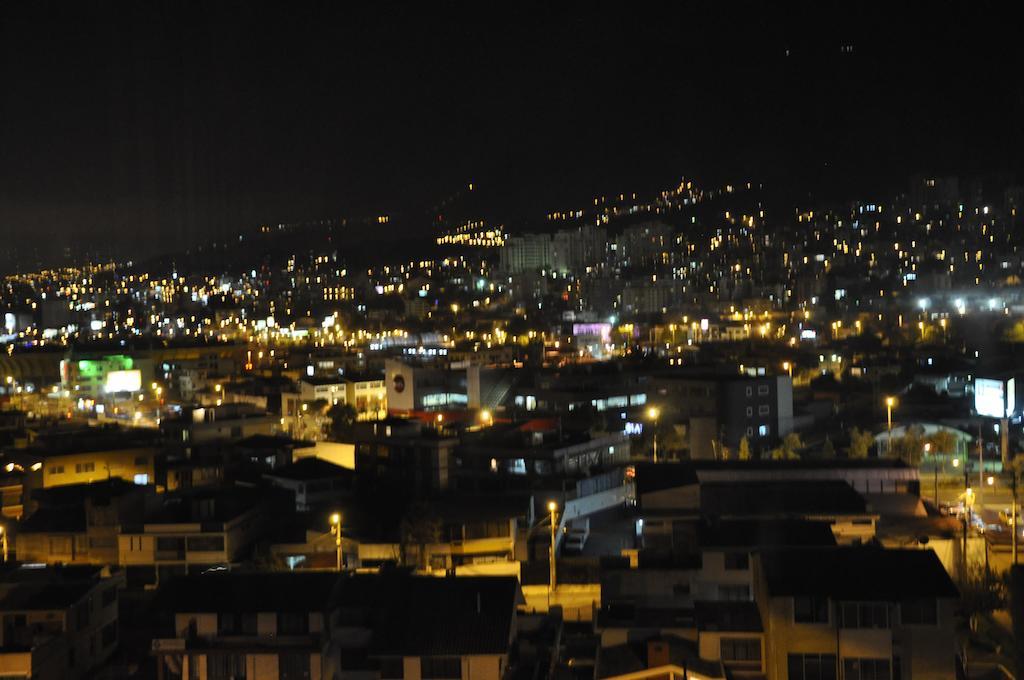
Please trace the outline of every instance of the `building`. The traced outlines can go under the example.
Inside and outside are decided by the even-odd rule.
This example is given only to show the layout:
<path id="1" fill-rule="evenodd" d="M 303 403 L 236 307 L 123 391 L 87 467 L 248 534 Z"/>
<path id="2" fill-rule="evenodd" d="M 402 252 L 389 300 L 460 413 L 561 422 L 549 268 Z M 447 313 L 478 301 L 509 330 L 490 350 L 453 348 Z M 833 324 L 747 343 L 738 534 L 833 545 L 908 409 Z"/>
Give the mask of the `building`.
<path id="1" fill-rule="evenodd" d="M 539 270 L 552 268 L 552 243 L 550 234 L 524 234 L 507 238 L 500 250 L 500 268 L 502 272 L 512 275 L 535 272 Z"/>
<path id="2" fill-rule="evenodd" d="M 4 623 L 0 630 L 0 676 L 7 678 L 30 678 L 34 680 L 72 680 L 86 676 L 112 656 L 118 644 L 118 590 L 124 586 L 124 574 L 104 568 L 84 566 L 38 567 L 5 565 L 0 572 L 0 615 Z"/>
<path id="3" fill-rule="evenodd" d="M 48 488 L 57 486 L 88 483 L 116 478 L 142 485 L 156 483 L 156 463 L 159 453 L 156 431 L 137 428 L 123 428 L 116 426 L 102 426 L 46 430 L 36 435 L 29 447 L 18 455 L 24 459 L 31 459 L 30 468 L 42 470 L 43 487 Z"/>
<path id="4" fill-rule="evenodd" d="M 167 439 L 177 446 L 186 448 L 199 444 L 223 441 L 235 441 L 256 435 L 275 435 L 281 428 L 281 419 L 245 403 L 225 403 L 219 406 L 182 409 L 177 418 L 167 418 L 161 421 L 161 429 Z"/>
<path id="5" fill-rule="evenodd" d="M 162 589 L 155 606 L 163 621 L 163 632 L 153 642 L 153 654 L 158 657 L 158 678 L 255 678 L 270 680 L 340 680 L 417 678 L 501 680 L 508 670 L 516 635 L 516 607 L 523 600 L 515 577 L 474 577 L 452 578 L 414 577 L 406 573 L 350 574 L 300 572 L 268 574 L 225 573 L 179 578 Z"/>
<path id="6" fill-rule="evenodd" d="M 347 403 L 345 383 L 340 375 L 329 376 L 319 375 L 301 377 L 299 383 L 301 400 L 307 403 L 321 400 L 330 404 Z"/>
<path id="7" fill-rule="evenodd" d="M 172 577 L 226 567 L 237 562 L 264 528 L 275 508 L 285 512 L 284 499 L 266 489 L 231 487 L 223 489 L 196 489 L 191 493 L 167 498 L 161 507 L 134 522 L 122 525 L 118 537 L 118 563 L 126 568 L 129 583 L 138 586 L 160 585 Z"/>
<path id="8" fill-rule="evenodd" d="M 118 395 L 129 396 L 138 393 L 154 379 L 154 367 L 151 359 L 141 359 L 125 354 L 90 354 L 79 356 L 70 356 L 60 362 L 61 383 L 64 390 L 76 398 L 91 399 L 97 402 Z"/>
<path id="9" fill-rule="evenodd" d="M 302 512 L 327 507 L 352 487 L 353 475 L 351 470 L 315 457 L 306 457 L 262 475 L 273 485 L 292 492 L 295 498 L 295 510 Z"/>
<path id="10" fill-rule="evenodd" d="M 161 680 L 176 678 L 254 678 L 272 680 L 319 680 L 324 677 L 322 656 L 328 636 L 327 613 L 330 596 L 338 578 L 336 573 L 288 573 L 212 574 L 176 578 L 161 588 L 154 608 L 162 617 L 162 630 L 152 644 L 152 650 L 157 659 L 157 677 Z"/>
<path id="11" fill-rule="evenodd" d="M 742 438 L 746 438 L 752 452 L 761 452 L 768 449 L 792 430 L 793 414 L 792 381 L 787 375 L 698 374 L 677 373 L 652 377 L 646 403 L 659 407 L 661 421 L 687 424 L 690 458 L 696 460 L 721 458 L 721 446 L 736 450 Z"/>
<path id="12" fill-rule="evenodd" d="M 959 678 L 954 616 L 958 592 L 934 551 L 918 549 L 883 549 L 875 547 L 835 547 L 831 548 L 793 548 L 763 552 L 754 559 L 755 598 L 764 622 L 768 680 L 815 678 L 842 678 L 849 680 L 898 677 L 930 680 Z"/>
<path id="13" fill-rule="evenodd" d="M 38 508 L 19 524 L 16 539 L 16 552 L 20 561 L 53 564 L 75 564 L 118 565 L 118 534 L 122 524 L 130 523 L 156 506 L 158 502 L 153 485 L 138 485 L 115 478 L 87 484 L 68 485 L 38 490 L 33 494 Z"/>

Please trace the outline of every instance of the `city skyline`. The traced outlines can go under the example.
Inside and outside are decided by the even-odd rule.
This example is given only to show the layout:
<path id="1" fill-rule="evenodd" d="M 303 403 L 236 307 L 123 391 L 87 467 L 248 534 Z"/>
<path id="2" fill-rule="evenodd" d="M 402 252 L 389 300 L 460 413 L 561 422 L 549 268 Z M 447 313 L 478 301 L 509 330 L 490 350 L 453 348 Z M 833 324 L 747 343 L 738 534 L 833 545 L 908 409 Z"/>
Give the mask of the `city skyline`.
<path id="1" fill-rule="evenodd" d="M 683 5 L 626 15 L 613 6 L 574 10 L 512 8 L 496 22 L 484 13 L 394 6 L 382 13 L 308 6 L 296 11 L 225 4 L 201 13 L 141 6 L 80 7 L 49 18 L 40 7 L 4 7 L 7 90 L 0 179 L 0 231 L 11 237 L 26 229 L 53 237 L 40 245 L 50 258 L 59 240 L 113 250 L 121 258 L 165 254 L 262 225 L 401 212 L 413 216 L 402 235 L 425 232 L 431 206 L 470 182 L 491 191 L 491 220 L 527 225 L 539 215 L 612 191 L 653 192 L 685 175 L 710 184 L 752 180 L 789 199 L 841 200 L 892 196 L 913 173 L 949 174 L 1020 173 L 1022 87 L 1012 72 L 1020 51 L 994 13 L 951 5 L 918 15 L 853 8 L 776 12 L 765 6 L 738 8 Z"/>

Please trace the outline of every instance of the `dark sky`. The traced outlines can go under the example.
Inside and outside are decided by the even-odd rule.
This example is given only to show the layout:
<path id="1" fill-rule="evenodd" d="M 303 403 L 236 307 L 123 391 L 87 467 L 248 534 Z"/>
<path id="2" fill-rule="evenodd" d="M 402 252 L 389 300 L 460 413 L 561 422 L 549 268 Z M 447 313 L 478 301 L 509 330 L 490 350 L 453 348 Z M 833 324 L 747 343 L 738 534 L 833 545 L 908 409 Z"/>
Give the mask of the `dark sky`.
<path id="1" fill-rule="evenodd" d="M 417 212 L 471 180 L 490 189 L 494 213 L 514 228 L 520 219 L 571 206 L 602 191 L 646 190 L 670 185 L 682 175 L 708 179 L 761 180 L 790 192 L 845 196 L 867 191 L 895 193 L 915 170 L 949 172 L 1020 171 L 1024 150 L 1024 82 L 1018 21 L 999 5 L 922 3 L 917 14 L 893 15 L 890 4 L 807 4 L 806 10 L 778 9 L 774 5 L 658 3 L 591 4 L 391 3 L 65 2 L 0 2 L 0 241 L 49 250 L 112 243 L 120 252 L 152 254 L 259 224 L 381 212 Z"/>

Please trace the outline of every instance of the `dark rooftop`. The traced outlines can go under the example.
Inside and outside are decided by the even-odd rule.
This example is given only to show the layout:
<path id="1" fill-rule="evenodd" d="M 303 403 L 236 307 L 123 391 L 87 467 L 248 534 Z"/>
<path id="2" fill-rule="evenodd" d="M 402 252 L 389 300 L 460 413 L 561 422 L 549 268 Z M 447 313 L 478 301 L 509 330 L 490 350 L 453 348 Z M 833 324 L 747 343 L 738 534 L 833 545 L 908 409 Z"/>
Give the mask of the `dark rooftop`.
<path id="1" fill-rule="evenodd" d="M 617 676 L 645 670 L 649 667 L 648 655 L 651 644 L 665 644 L 668 648 L 668 663 L 672 665 L 692 671 L 705 677 L 718 678 L 726 677 L 720 662 L 701 659 L 695 642 L 671 635 L 664 635 L 659 638 L 601 648 L 599 652 L 596 673 L 597 678 Z"/>
<path id="2" fill-rule="evenodd" d="M 154 606 L 158 610 L 174 612 L 309 612 L 325 610 L 332 591 L 339 577 L 335 572 L 239 573 L 235 572 L 185 576 L 173 580 L 161 587 Z"/>
<path id="3" fill-rule="evenodd" d="M 264 475 L 266 477 L 278 478 L 297 481 L 328 479 L 352 475 L 353 471 L 318 458 L 306 457 L 284 466 Z"/>
<path id="4" fill-rule="evenodd" d="M 866 514 L 866 502 L 847 482 L 836 480 L 817 480 L 812 481 L 718 483 L 706 483 L 701 485 L 700 496 L 701 514 L 713 516 L 749 516 L 783 514 Z"/>
<path id="5" fill-rule="evenodd" d="M 388 613 L 375 637 L 371 652 L 379 656 L 424 656 L 505 653 L 509 648 L 514 611 L 520 599 L 519 585 L 515 577 L 466 577 L 450 578 L 412 577 L 404 576 L 386 577 Z M 342 586 L 339 597 L 344 601 L 346 588 Z"/>
<path id="6" fill-rule="evenodd" d="M 885 549 L 870 546 L 864 547 L 802 548 L 767 551 L 761 554 L 761 562 L 771 596 L 825 596 L 838 599 L 895 601 L 918 597 L 958 597 L 958 591 L 936 554 L 931 549 Z"/>
<path id="7" fill-rule="evenodd" d="M 743 547 L 747 548 L 764 547 L 814 546 L 828 546 L 835 545 L 835 537 L 828 523 L 801 520 L 779 519 L 755 520 L 735 520 L 703 521 L 698 526 L 698 544 L 703 547 Z"/>
<path id="8" fill-rule="evenodd" d="M 41 568 L 23 566 L 3 568 L 0 572 L 0 611 L 39 610 L 53 610 L 66 608 L 82 599 L 97 583 L 101 578 L 103 571 L 101 567 L 77 565 L 75 566 L 45 567 Z"/>

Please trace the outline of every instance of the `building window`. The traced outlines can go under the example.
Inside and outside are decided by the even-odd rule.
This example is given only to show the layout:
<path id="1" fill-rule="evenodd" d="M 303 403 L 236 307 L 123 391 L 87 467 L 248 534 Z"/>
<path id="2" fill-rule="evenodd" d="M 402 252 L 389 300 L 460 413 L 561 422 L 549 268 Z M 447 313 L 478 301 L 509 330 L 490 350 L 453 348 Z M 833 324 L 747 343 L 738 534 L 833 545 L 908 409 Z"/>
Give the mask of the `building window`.
<path id="1" fill-rule="evenodd" d="M 751 427 L 747 427 L 746 430 L 746 436 L 749 437 L 753 435 L 753 428 Z"/>
<path id="2" fill-rule="evenodd" d="M 53 475 L 54 474 L 64 474 L 64 465 L 59 466 L 51 466 L 49 469 L 49 474 Z"/>
<path id="3" fill-rule="evenodd" d="M 75 466 L 75 471 L 79 474 L 93 472 L 95 469 L 95 465 L 92 461 L 87 463 L 77 463 Z"/>
<path id="4" fill-rule="evenodd" d="M 281 680 L 310 680 L 311 676 L 310 667 L 310 654 L 306 653 L 283 653 L 279 655 L 279 667 L 278 678 Z"/>
<path id="5" fill-rule="evenodd" d="M 843 658 L 843 674 L 844 680 L 891 680 L 891 667 L 889 659 L 855 658 Z"/>
<path id="6" fill-rule="evenodd" d="M 207 680 L 246 680 L 247 677 L 246 672 L 245 654 L 239 654 L 217 653 L 219 654 L 207 654 Z"/>
<path id="7" fill-rule="evenodd" d="M 149 482 L 149 474 L 135 474 L 133 477 L 133 482 L 138 485 L 147 485 Z"/>
<path id="8" fill-rule="evenodd" d="M 844 628 L 883 628 L 890 628 L 889 615 L 889 609 L 887 603 L 857 602 L 845 602 L 840 604 L 840 626 Z"/>
<path id="9" fill-rule="evenodd" d="M 751 397 L 753 395 L 753 391 L 751 386 L 747 386 L 745 389 L 745 393 L 747 397 Z"/>
<path id="10" fill-rule="evenodd" d="M 421 657 L 421 677 L 425 680 L 461 680 L 462 676 L 461 663 L 460 657 Z"/>
<path id="11" fill-rule="evenodd" d="M 277 629 L 278 635 L 303 635 L 309 633 L 309 615 L 305 612 L 282 612 L 277 614 Z"/>
<path id="12" fill-rule="evenodd" d="M 232 613 L 218 613 L 218 635 L 237 635 L 241 633 L 240 619 L 239 615 Z"/>
<path id="13" fill-rule="evenodd" d="M 750 601 L 750 590 L 749 585 L 741 584 L 739 585 L 719 585 L 718 590 L 719 600 L 735 602 L 742 601 Z"/>
<path id="14" fill-rule="evenodd" d="M 760 425 L 758 428 L 758 435 L 762 437 L 766 437 L 770 434 L 770 429 L 768 425 Z"/>
<path id="15" fill-rule="evenodd" d="M 749 554 L 745 552 L 738 552 L 734 553 L 724 553 L 724 568 L 727 570 L 745 570 L 749 569 Z"/>
<path id="16" fill-rule="evenodd" d="M 191 536 L 187 538 L 187 550 L 190 552 L 222 552 L 224 549 L 224 536 L 220 535 L 213 535 L 211 536 Z"/>
<path id="17" fill-rule="evenodd" d="M 721 638 L 720 643 L 720 659 L 728 665 L 739 665 L 760 667 L 761 657 L 761 641 L 757 638 Z"/>
<path id="18" fill-rule="evenodd" d="M 745 413 L 747 417 L 752 417 L 753 415 L 753 407 L 751 406 L 747 406 L 745 410 Z"/>
<path id="19" fill-rule="evenodd" d="M 826 598 L 805 596 L 806 597 L 794 597 L 794 623 L 828 623 L 829 619 L 828 606 L 828 601 Z"/>
<path id="20" fill-rule="evenodd" d="M 922 599 L 905 601 L 900 604 L 901 623 L 905 625 L 937 625 L 937 601 L 932 598 L 926 598 Z"/>
<path id="21" fill-rule="evenodd" d="M 762 396 L 770 394 L 769 393 L 769 386 L 767 385 L 759 385 L 758 388 L 758 395 Z"/>
<path id="22" fill-rule="evenodd" d="M 380 660 L 380 674 L 381 680 L 404 680 L 404 661 L 402 657 L 396 658 L 384 658 Z"/>
<path id="23" fill-rule="evenodd" d="M 764 416 L 769 415 L 770 411 L 770 407 L 767 405 L 760 405 L 758 408 L 758 412 L 759 416 Z"/>
<path id="24" fill-rule="evenodd" d="M 134 465 L 137 467 L 143 467 L 147 466 L 148 462 L 148 458 L 144 456 L 139 456 L 134 459 Z"/>
<path id="25" fill-rule="evenodd" d="M 788 680 L 836 680 L 836 656 L 832 654 L 788 654 Z"/>

